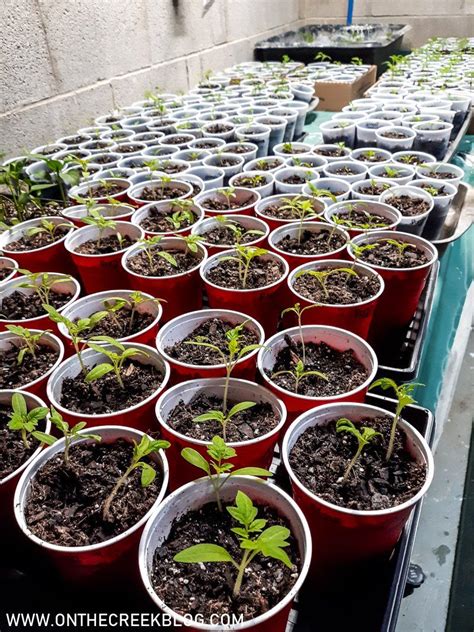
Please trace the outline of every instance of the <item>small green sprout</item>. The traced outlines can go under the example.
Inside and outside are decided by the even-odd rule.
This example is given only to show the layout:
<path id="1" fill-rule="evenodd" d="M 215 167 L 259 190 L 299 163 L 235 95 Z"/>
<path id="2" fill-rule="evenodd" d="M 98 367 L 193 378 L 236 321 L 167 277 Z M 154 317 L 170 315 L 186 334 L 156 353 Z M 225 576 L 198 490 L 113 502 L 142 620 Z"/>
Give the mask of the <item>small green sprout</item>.
<path id="1" fill-rule="evenodd" d="M 329 300 L 329 291 L 327 287 L 327 283 L 331 276 L 335 274 L 344 273 L 350 276 L 359 276 L 357 272 L 351 268 L 342 268 L 334 268 L 326 270 L 302 270 L 296 273 L 295 278 L 299 278 L 302 276 L 310 276 L 316 279 L 321 287 L 323 291 L 325 298 Z"/>
<path id="2" fill-rule="evenodd" d="M 243 230 L 244 227 L 235 222 L 227 217 L 222 215 L 215 216 L 216 221 L 233 232 L 234 236 L 235 244 L 237 245 L 241 244 L 244 239 L 249 235 L 261 236 L 265 234 L 264 232 L 256 229 Z"/>
<path id="3" fill-rule="evenodd" d="M 89 214 L 81 220 L 86 224 L 95 226 L 98 230 L 97 248 L 100 248 L 104 233 L 105 229 L 109 229 L 116 230 L 116 222 L 113 220 L 105 217 L 99 213 L 97 209 L 90 209 Z M 121 241 L 121 235 L 117 234 L 117 238 Z"/>
<path id="4" fill-rule="evenodd" d="M 63 436 L 65 440 L 65 446 L 63 454 L 63 461 L 66 468 L 69 464 L 69 458 L 70 448 L 74 440 L 79 438 L 86 439 L 90 439 L 100 443 L 101 439 L 101 435 L 80 433 L 87 426 L 86 422 L 79 422 L 72 427 L 65 421 L 60 413 L 51 405 L 50 412 L 50 416 L 51 422 L 55 427 Z M 48 445 L 51 445 L 55 443 L 57 439 L 51 435 L 42 432 L 39 439 Z"/>
<path id="5" fill-rule="evenodd" d="M 52 241 L 57 240 L 56 234 L 59 229 L 66 227 L 71 229 L 71 224 L 64 222 L 55 223 L 45 218 L 42 218 L 39 225 L 35 227 L 28 229 L 27 234 L 30 238 L 36 235 L 45 233 L 49 235 Z"/>
<path id="6" fill-rule="evenodd" d="M 12 397 L 11 402 L 12 413 L 7 425 L 10 430 L 19 431 L 21 434 L 21 438 L 25 449 L 30 449 L 30 444 L 29 437 L 32 436 L 38 440 L 43 442 L 42 433 L 38 432 L 36 429 L 40 421 L 47 417 L 49 409 L 41 406 L 33 408 L 29 411 L 24 397 L 20 392 L 15 392 Z"/>
<path id="7" fill-rule="evenodd" d="M 9 332 L 15 335 L 20 341 L 22 345 L 20 348 L 17 358 L 18 365 L 22 364 L 27 354 L 35 358 L 37 350 L 40 346 L 40 341 L 43 336 L 51 330 L 46 330 L 35 333 L 32 331 L 21 326 L 13 325 L 7 325 L 6 328 Z"/>
<path id="8" fill-rule="evenodd" d="M 156 272 L 157 260 L 161 258 L 174 268 L 178 267 L 178 264 L 174 256 L 170 253 L 164 250 L 162 250 L 158 247 L 163 237 L 160 234 L 152 237 L 146 237 L 139 240 L 138 244 L 147 258 L 150 270 L 152 273 Z"/>
<path id="9" fill-rule="evenodd" d="M 25 276 L 27 280 L 19 282 L 16 287 L 31 289 L 38 295 L 43 305 L 50 305 L 50 295 L 55 285 L 59 284 L 72 279 L 73 278 L 67 275 L 53 276 L 45 272 L 39 273 L 34 273 L 24 269 L 20 269 L 19 272 Z"/>
<path id="10" fill-rule="evenodd" d="M 397 240 L 393 239 L 384 239 L 384 242 L 396 247 L 400 256 L 403 256 L 407 248 L 412 248 L 416 249 L 415 245 L 408 242 L 401 242 Z"/>
<path id="11" fill-rule="evenodd" d="M 238 263 L 239 267 L 238 273 L 240 282 L 243 289 L 246 289 L 248 276 L 251 265 L 254 259 L 268 254 L 268 250 L 256 247 L 248 247 L 236 244 L 235 249 L 237 256 L 224 256 L 220 258 L 220 262 L 229 261 L 235 261 Z"/>
<path id="12" fill-rule="evenodd" d="M 123 366 L 126 360 L 133 357 L 140 356 L 148 357 L 148 354 L 140 349 L 129 347 L 127 348 L 116 340 L 108 336 L 96 336 L 87 343 L 90 348 L 107 357 L 108 361 L 95 365 L 86 375 L 84 380 L 88 383 L 92 383 L 113 372 L 120 387 L 124 390 L 125 386 L 121 374 Z M 113 351 L 112 349 L 95 344 L 94 341 L 106 343 L 118 351 Z"/>
<path id="13" fill-rule="evenodd" d="M 302 348 L 302 357 L 303 367 L 306 363 L 306 350 L 302 326 L 302 318 L 304 313 L 309 310 L 320 306 L 318 303 L 312 304 L 301 308 L 301 304 L 298 302 L 292 306 L 284 309 L 281 313 L 282 319 L 285 314 L 294 313 L 297 318 L 298 326 Z"/>
<path id="14" fill-rule="evenodd" d="M 336 432 L 346 432 L 353 435 L 356 439 L 358 443 L 358 447 L 356 453 L 346 468 L 342 481 L 346 481 L 352 469 L 359 458 L 364 448 L 377 436 L 382 436 L 380 432 L 375 431 L 373 428 L 365 427 L 361 427 L 360 430 L 351 421 L 346 418 L 340 418 L 336 424 Z"/>
<path id="15" fill-rule="evenodd" d="M 255 406 L 256 402 L 245 401 L 234 405 L 228 412 L 224 412 L 216 410 L 212 410 L 206 413 L 204 413 L 194 418 L 193 421 L 197 423 L 201 423 L 211 421 L 215 421 L 221 424 L 223 440 L 226 441 L 227 439 L 226 435 L 227 425 L 232 418 L 236 415 Z"/>
<path id="16" fill-rule="evenodd" d="M 226 199 L 227 205 L 228 210 L 231 210 L 231 201 L 236 198 L 235 189 L 235 187 L 226 187 L 217 190 L 217 193 L 221 195 Z"/>
<path id="17" fill-rule="evenodd" d="M 299 393 L 299 388 L 303 379 L 313 376 L 324 380 L 328 382 L 328 376 L 320 371 L 312 370 L 305 370 L 305 366 L 300 358 L 297 362 L 293 370 L 284 370 L 278 371 L 272 374 L 271 377 L 273 379 L 278 376 L 283 375 L 290 375 L 294 379 L 295 383 L 295 393 Z"/>

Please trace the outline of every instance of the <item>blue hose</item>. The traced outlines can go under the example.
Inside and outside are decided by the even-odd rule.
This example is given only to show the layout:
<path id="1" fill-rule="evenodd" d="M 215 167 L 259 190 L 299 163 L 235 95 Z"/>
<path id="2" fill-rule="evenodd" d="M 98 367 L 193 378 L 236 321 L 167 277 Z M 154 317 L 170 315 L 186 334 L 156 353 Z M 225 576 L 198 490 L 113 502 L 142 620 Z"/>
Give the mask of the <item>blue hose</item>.
<path id="1" fill-rule="evenodd" d="M 348 26 L 352 25 L 353 17 L 354 4 L 354 0 L 348 0 L 347 16 L 347 20 L 346 23 Z"/>

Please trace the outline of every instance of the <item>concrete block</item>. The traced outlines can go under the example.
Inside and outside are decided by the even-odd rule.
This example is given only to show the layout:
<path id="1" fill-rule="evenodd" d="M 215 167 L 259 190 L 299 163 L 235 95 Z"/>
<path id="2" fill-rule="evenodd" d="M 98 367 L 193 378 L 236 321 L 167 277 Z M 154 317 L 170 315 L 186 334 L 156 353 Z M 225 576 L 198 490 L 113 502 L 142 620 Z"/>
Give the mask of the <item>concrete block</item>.
<path id="1" fill-rule="evenodd" d="M 302 4 L 302 17 L 307 19 L 322 18 L 341 18 L 338 22 L 344 23 L 347 13 L 347 0 L 301 0 Z M 354 8 L 354 16 L 361 16 L 370 15 L 369 10 L 370 0 L 356 0 Z"/>
<path id="2" fill-rule="evenodd" d="M 399 0 L 396 2 L 391 2 L 387 0 L 371 0 L 370 5 L 371 14 L 374 16 L 416 16 L 431 17 L 435 15 L 455 15 L 462 12 L 465 4 L 464 0 L 451 0 L 447 2 L 436 0 L 419 0 L 415 3 L 411 0 Z"/>
<path id="3" fill-rule="evenodd" d="M 0 70 L 0 112 L 4 112 L 18 106 L 52 96 L 56 91 L 56 83 L 48 52 L 48 48 L 39 10 L 34 0 L 26 0 L 20 3 L 15 0 L 3 0 L 0 4 L 0 49 L 1 53 Z"/>
<path id="4" fill-rule="evenodd" d="M 105 79 L 147 66 L 151 64 L 150 45 L 148 37 L 145 0 L 103 0 L 96 2 L 89 0 L 76 0 L 69 2 L 54 0 L 38 0 L 46 30 L 50 51 L 56 69 L 60 92 L 74 90 Z"/>
<path id="5" fill-rule="evenodd" d="M 227 0 L 225 8 L 227 16 L 227 39 L 230 41 L 241 38 L 246 38 L 255 34 L 280 26 L 287 27 L 283 30 L 288 30 L 292 28 L 292 23 L 299 19 L 299 2 L 296 0 L 257 0 Z"/>

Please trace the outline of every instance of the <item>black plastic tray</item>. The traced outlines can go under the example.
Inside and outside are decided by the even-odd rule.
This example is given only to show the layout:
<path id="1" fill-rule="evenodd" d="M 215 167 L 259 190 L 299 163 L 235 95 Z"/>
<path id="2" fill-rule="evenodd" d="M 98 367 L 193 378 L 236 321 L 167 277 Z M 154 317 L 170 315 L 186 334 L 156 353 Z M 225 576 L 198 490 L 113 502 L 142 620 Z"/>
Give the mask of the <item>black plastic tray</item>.
<path id="1" fill-rule="evenodd" d="M 323 52 L 328 55 L 334 60 L 350 64 L 352 57 L 359 57 L 366 64 L 381 66 L 390 56 L 400 51 L 403 37 L 410 30 L 411 26 L 400 24 L 356 24 L 349 27 L 342 25 L 331 25 L 311 24 L 294 31 L 286 32 L 257 43 L 254 50 L 255 58 L 260 61 L 280 61 L 283 55 L 287 55 L 293 60 L 308 63 L 313 62 L 318 52 Z M 364 34 L 368 36 L 362 41 L 344 36 L 349 33 Z M 318 43 L 318 37 L 330 36 L 337 40 L 328 44 L 324 43 Z M 303 36 L 316 38 L 314 42 L 306 42 Z"/>
<path id="2" fill-rule="evenodd" d="M 414 380 L 418 372 L 428 324 L 432 309 L 439 268 L 438 260 L 434 265 L 426 283 L 414 316 L 407 329 L 401 333 L 399 337 L 392 337 L 386 341 L 384 348 L 377 350 L 379 365 L 377 377 L 392 377 L 397 383 Z"/>

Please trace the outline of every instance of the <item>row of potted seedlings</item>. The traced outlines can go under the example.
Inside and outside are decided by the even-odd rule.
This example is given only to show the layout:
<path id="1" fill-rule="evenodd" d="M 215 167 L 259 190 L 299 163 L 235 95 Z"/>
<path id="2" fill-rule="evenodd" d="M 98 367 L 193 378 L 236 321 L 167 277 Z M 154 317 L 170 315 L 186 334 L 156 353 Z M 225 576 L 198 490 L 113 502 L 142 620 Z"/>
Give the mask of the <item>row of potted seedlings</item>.
<path id="1" fill-rule="evenodd" d="M 293 599 L 308 576 L 319 581 L 339 567 L 390 554 L 413 507 L 430 486 L 434 462 L 425 440 L 401 418 L 404 406 L 413 402 L 413 386 L 375 380 L 378 360 L 367 336 L 382 336 L 410 321 L 437 250 L 420 236 L 398 231 L 403 214 L 392 202 L 356 198 L 351 182 L 339 177 L 331 184 L 322 172 L 334 156 L 283 138 L 282 154 L 275 141 L 271 156 L 255 130 L 231 156 L 249 151 L 236 175 L 225 171 L 233 159 L 219 152 L 218 182 L 207 186 L 186 163 L 182 177 L 173 151 L 165 172 L 140 164 L 118 178 L 95 178 L 79 164 L 83 188 L 69 191 L 79 204 L 68 205 L 67 166 L 56 164 L 55 186 L 63 182 L 66 198 L 53 207 L 38 200 L 43 191 L 15 160 L 2 171 L 28 195 L 21 200 L 10 195 L 11 213 L 47 214 L 3 233 L 0 296 L 0 393 L 3 409 L 0 447 L 5 459 L 0 484 L 2 506 L 9 522 L 47 553 L 66 579 L 111 582 L 138 566 L 145 589 L 158 607 L 181 623 L 192 617 L 192 629 L 227 629 L 233 622 L 214 624 L 212 616 L 238 617 L 233 629 L 284 630 Z M 220 99 L 250 99 L 251 108 L 271 98 L 285 102 L 298 95 L 307 103 L 312 94 L 305 68 L 287 61 L 283 64 L 243 65 L 205 82 L 188 96 L 187 107 L 213 102 L 212 111 L 228 113 Z M 149 126 L 144 110 L 158 108 L 155 117 L 179 119 L 170 94 L 128 108 L 132 122 L 113 115 L 96 122 L 105 125 L 110 139 L 137 143 L 161 140 L 158 120 Z M 274 195 L 268 180 L 253 178 L 302 167 L 316 176 L 287 182 L 299 188 Z M 277 442 L 292 483 L 293 499 L 272 483 L 269 469 Z M 395 414 L 363 403 L 369 387 L 391 388 L 399 404 Z M 195 112 L 187 112 L 179 135 L 202 129 Z M 210 121 L 225 128 L 228 119 L 219 116 Z M 111 144 L 79 151 L 112 149 Z M 204 288 L 209 308 L 202 310 Z M 337 144 L 329 150 L 348 152 Z"/>

